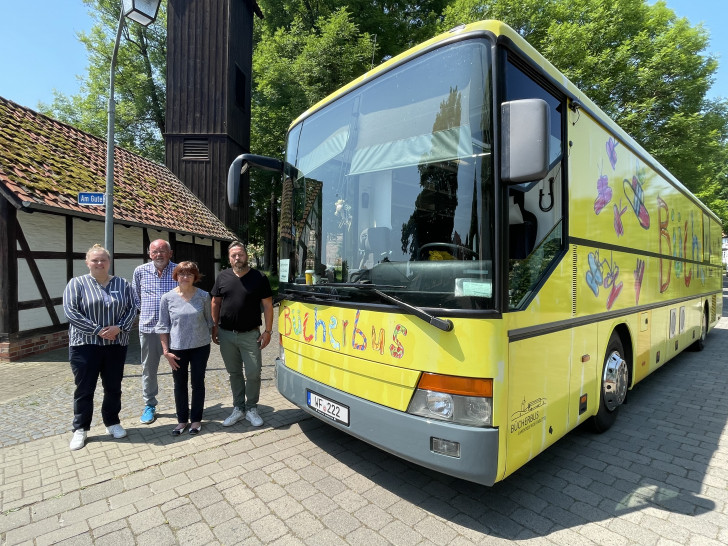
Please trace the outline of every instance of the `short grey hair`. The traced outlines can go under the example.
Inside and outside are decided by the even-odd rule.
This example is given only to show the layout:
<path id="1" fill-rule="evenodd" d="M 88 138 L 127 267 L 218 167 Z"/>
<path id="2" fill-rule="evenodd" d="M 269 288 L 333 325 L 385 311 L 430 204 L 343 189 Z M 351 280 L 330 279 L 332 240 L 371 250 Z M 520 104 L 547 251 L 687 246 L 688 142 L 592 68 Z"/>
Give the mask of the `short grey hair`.
<path id="1" fill-rule="evenodd" d="M 237 240 L 234 240 L 229 244 L 228 249 L 228 254 L 230 254 L 231 250 L 237 247 L 238 247 L 242 248 L 245 253 L 248 254 L 247 251 L 245 244 Z"/>
<path id="2" fill-rule="evenodd" d="M 164 242 L 167 249 L 167 251 L 171 251 L 171 245 L 168 240 L 160 239 L 154 239 L 156 240 L 150 242 L 148 249 L 148 252 L 151 252 L 151 245 L 159 241 Z"/>

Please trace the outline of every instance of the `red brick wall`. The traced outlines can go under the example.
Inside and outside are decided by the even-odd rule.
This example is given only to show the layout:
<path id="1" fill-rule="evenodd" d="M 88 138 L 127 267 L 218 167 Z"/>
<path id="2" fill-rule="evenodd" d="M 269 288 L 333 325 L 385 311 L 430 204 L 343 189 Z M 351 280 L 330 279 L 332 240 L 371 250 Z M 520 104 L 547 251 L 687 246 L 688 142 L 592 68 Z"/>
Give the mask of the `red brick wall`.
<path id="1" fill-rule="evenodd" d="M 40 334 L 20 339 L 12 340 L 8 342 L 0 342 L 0 361 L 6 362 L 41 354 L 51 350 L 63 347 L 68 345 L 68 330 L 59 332 L 47 334 Z"/>

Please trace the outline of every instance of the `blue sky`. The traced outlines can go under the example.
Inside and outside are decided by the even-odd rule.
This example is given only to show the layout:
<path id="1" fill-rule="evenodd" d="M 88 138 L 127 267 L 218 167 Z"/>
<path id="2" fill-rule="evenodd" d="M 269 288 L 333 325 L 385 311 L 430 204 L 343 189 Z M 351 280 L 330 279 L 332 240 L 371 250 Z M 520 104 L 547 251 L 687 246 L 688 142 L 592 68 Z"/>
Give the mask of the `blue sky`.
<path id="1" fill-rule="evenodd" d="M 92 24 L 86 5 L 79 0 L 0 0 L 1 13 L 0 20 L 0 96 L 31 108 L 37 108 L 39 102 L 52 103 L 54 89 L 67 95 L 77 94 L 79 88 L 79 77 L 85 76 L 87 63 L 85 49 L 77 38 L 77 32 L 89 30 Z M 702 22 L 711 34 L 710 52 L 719 57 L 720 67 L 710 95 L 714 97 L 728 97 L 728 33 L 725 28 L 728 23 L 728 0 L 667 0 L 667 5 L 679 15 L 686 17 L 694 25 Z"/>

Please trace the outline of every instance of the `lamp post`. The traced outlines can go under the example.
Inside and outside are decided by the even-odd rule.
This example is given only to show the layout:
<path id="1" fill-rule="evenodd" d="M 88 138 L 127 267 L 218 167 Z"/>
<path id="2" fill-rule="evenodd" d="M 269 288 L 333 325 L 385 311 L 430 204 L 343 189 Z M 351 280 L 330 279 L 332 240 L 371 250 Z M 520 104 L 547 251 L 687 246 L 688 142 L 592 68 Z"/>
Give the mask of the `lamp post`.
<path id="1" fill-rule="evenodd" d="M 107 140 L 106 181 L 105 206 L 105 246 L 110 255 L 110 273 L 114 272 L 114 240 L 113 207 L 114 165 L 114 137 L 115 109 L 114 92 L 115 72 L 118 50 L 125 17 L 129 18 L 146 27 L 156 19 L 157 14 L 161 0 L 122 0 L 121 12 L 111 61 L 110 72 L 108 111 Z"/>

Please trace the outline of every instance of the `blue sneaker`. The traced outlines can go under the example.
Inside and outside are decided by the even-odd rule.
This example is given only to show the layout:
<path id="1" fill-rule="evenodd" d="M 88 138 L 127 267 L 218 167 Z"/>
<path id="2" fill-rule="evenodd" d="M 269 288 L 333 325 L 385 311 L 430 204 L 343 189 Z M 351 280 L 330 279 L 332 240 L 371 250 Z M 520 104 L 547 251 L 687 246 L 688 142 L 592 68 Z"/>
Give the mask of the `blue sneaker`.
<path id="1" fill-rule="evenodd" d="M 149 424 L 155 421 L 156 417 L 156 407 L 147 405 L 144 410 L 139 421 L 143 424 Z"/>

